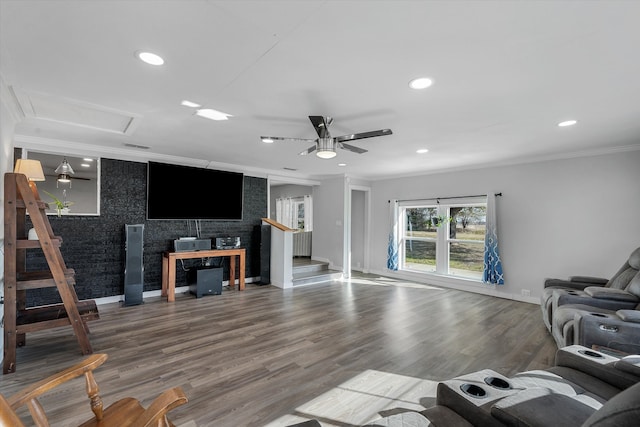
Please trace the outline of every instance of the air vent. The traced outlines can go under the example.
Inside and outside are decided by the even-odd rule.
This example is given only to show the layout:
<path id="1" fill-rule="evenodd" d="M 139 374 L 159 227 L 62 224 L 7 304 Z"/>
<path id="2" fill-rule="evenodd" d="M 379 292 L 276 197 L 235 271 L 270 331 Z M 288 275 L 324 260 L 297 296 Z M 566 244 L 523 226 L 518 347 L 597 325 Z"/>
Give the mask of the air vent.
<path id="1" fill-rule="evenodd" d="M 285 170 L 292 171 L 296 171 L 299 169 L 287 167 L 282 168 Z"/>
<path id="2" fill-rule="evenodd" d="M 128 143 L 124 143 L 123 145 L 127 147 L 139 149 L 150 149 L 150 147 L 146 146 L 139 145 Z"/>

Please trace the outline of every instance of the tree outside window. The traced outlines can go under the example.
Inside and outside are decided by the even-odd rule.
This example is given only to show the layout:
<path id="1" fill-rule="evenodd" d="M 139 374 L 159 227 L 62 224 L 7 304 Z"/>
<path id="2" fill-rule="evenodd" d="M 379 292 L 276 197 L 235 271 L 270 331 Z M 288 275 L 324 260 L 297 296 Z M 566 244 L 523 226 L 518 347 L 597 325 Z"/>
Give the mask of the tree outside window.
<path id="1" fill-rule="evenodd" d="M 403 230 L 401 236 L 400 268 L 406 270 L 434 273 L 480 280 L 482 278 L 484 255 L 484 238 L 486 227 L 486 203 L 475 203 L 473 204 L 443 204 L 416 206 L 400 206 L 399 218 L 403 218 Z"/>

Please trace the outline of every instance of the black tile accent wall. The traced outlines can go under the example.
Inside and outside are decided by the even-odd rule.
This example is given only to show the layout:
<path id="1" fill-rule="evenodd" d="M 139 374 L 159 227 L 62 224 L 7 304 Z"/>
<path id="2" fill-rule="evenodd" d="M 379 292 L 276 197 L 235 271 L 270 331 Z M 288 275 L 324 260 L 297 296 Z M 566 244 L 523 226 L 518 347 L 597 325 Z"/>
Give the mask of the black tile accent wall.
<path id="1" fill-rule="evenodd" d="M 79 299 L 90 299 L 124 294 L 125 224 L 144 224 L 144 291 L 161 289 L 162 251 L 172 250 L 174 239 L 186 236 L 195 236 L 194 221 L 176 220 L 146 220 L 146 163 L 116 160 L 102 158 L 101 163 L 101 187 L 100 216 L 48 216 L 54 233 L 63 238 L 61 251 L 67 267 L 76 270 L 76 289 Z M 238 236 L 247 252 L 245 274 L 247 278 L 259 276 L 259 241 L 255 231 L 267 211 L 267 179 L 244 176 L 243 221 L 201 221 L 201 238 Z M 56 288 L 44 288 L 27 292 L 27 305 L 32 306 L 55 303 L 60 301 Z M 27 270 L 47 269 L 46 262 L 40 251 L 28 251 Z M 203 188 L 203 203 L 224 203 L 224 192 L 218 193 Z M 169 203 L 179 203 L 180 198 L 179 189 L 167 189 L 167 199 Z M 185 274 L 178 261 L 176 286 L 186 286 Z M 229 261 L 226 257 L 211 260 L 217 262 L 223 261 L 225 269 L 224 279 L 229 280 Z M 186 267 L 197 265 L 200 260 L 184 260 Z"/>

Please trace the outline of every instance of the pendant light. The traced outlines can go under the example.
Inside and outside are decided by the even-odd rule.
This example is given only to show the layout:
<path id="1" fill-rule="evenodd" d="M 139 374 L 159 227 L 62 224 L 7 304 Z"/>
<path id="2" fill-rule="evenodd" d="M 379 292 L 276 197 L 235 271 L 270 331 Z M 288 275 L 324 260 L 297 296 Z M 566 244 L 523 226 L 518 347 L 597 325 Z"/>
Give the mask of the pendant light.
<path id="1" fill-rule="evenodd" d="M 57 183 L 69 183 L 71 187 L 71 175 L 75 173 L 71 166 L 65 157 L 61 163 L 55 170 L 55 173 L 58 174 L 57 179 Z"/>

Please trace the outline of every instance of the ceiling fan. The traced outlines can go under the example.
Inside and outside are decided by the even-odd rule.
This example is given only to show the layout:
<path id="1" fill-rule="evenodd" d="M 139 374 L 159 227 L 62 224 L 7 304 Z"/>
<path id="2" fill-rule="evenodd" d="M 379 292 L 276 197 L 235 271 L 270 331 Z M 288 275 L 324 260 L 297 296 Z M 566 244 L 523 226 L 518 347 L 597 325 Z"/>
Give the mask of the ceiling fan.
<path id="1" fill-rule="evenodd" d="M 324 159 L 329 159 L 336 156 L 336 147 L 360 154 L 367 152 L 367 150 L 345 143 L 347 141 L 352 141 L 367 138 L 393 134 L 390 129 L 384 129 L 353 134 L 344 135 L 336 137 L 332 137 L 329 131 L 329 126 L 333 123 L 333 118 L 328 116 L 308 116 L 318 136 L 317 139 L 296 138 L 288 137 L 261 136 L 261 140 L 266 143 L 271 143 L 275 141 L 282 141 L 286 140 L 308 142 L 313 142 L 316 144 L 298 154 L 303 155 L 310 154 L 315 151 L 317 156 Z"/>

